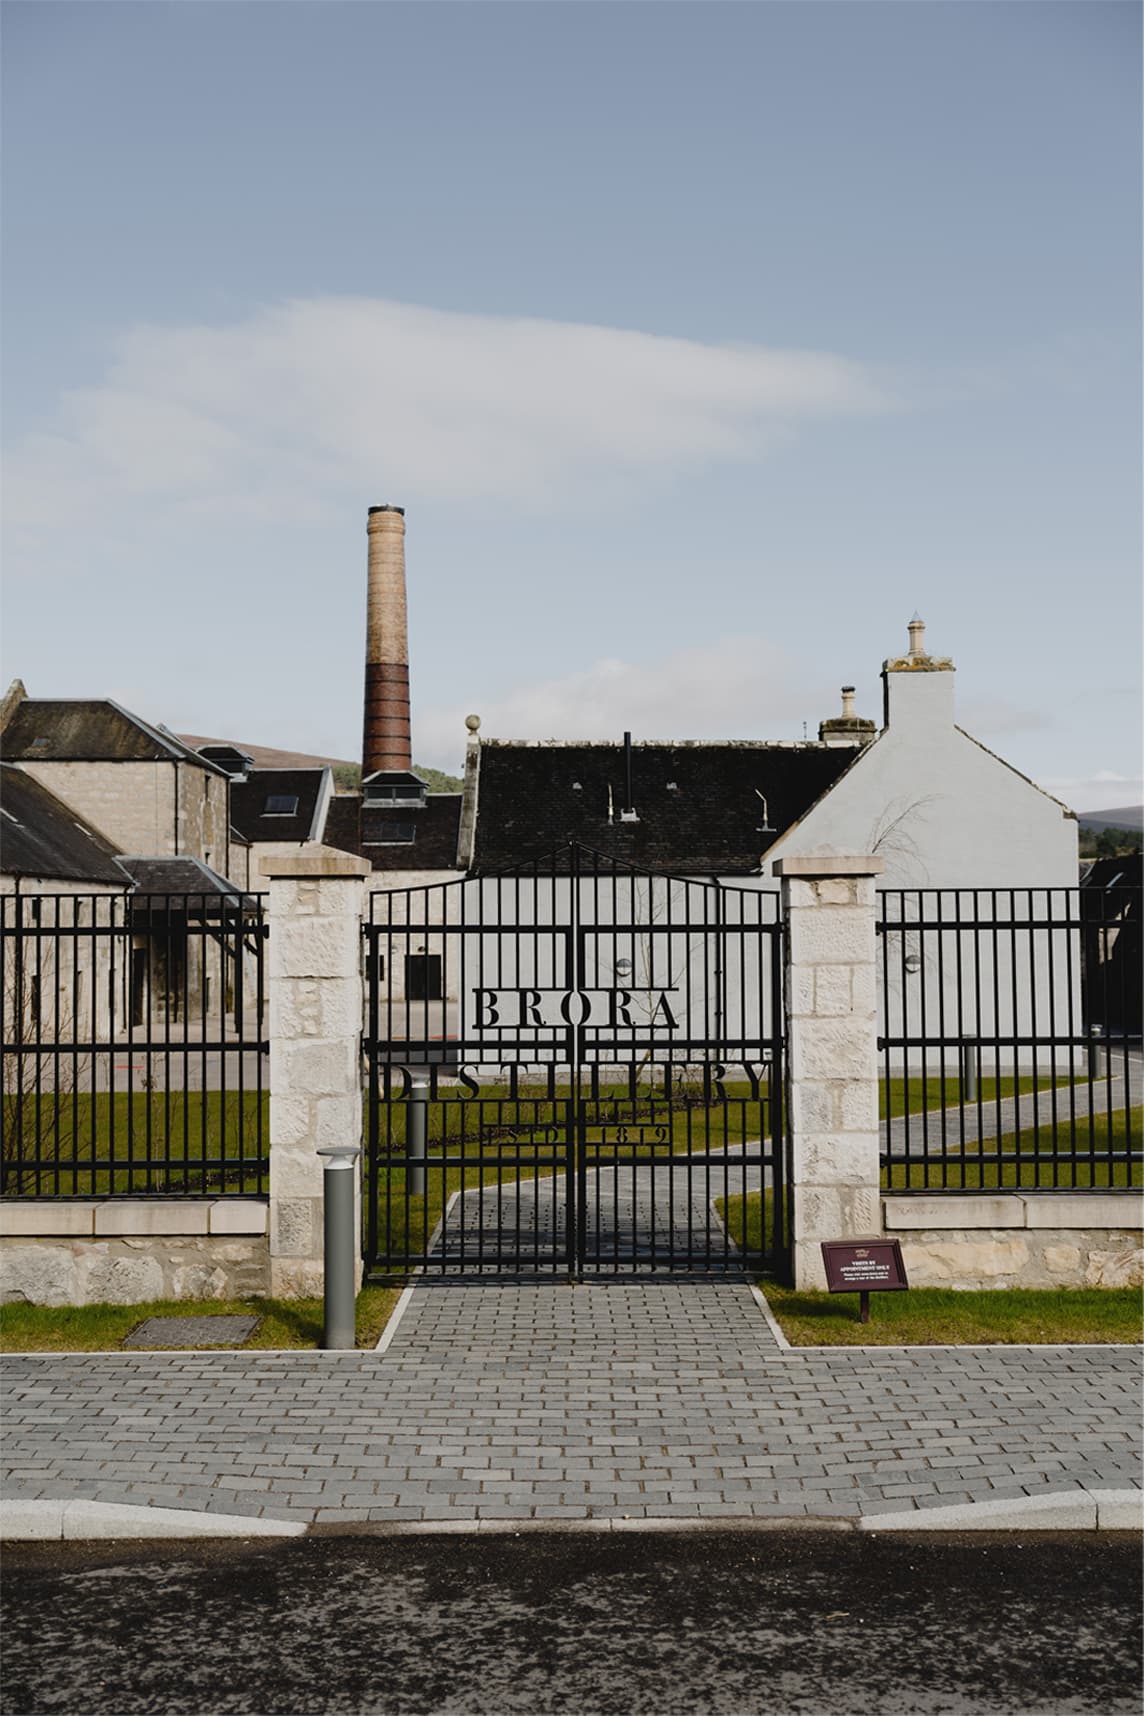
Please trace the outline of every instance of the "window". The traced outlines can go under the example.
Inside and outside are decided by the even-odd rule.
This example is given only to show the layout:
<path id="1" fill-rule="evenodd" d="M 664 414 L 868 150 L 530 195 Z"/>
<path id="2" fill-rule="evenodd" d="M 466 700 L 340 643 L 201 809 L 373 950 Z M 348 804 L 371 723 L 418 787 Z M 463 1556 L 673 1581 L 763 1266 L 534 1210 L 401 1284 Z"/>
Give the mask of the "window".
<path id="1" fill-rule="evenodd" d="M 364 845 L 386 845 L 411 844 L 415 841 L 416 825 L 411 821 L 401 821 L 384 818 L 365 816 L 363 820 L 362 840 Z"/>
<path id="2" fill-rule="evenodd" d="M 273 794 L 267 797 L 263 813 L 264 816 L 292 816 L 297 814 L 299 800 L 297 795 Z"/>
<path id="3" fill-rule="evenodd" d="M 432 1001 L 442 999 L 442 956 L 421 954 L 405 956 L 405 992 L 408 1000 Z"/>

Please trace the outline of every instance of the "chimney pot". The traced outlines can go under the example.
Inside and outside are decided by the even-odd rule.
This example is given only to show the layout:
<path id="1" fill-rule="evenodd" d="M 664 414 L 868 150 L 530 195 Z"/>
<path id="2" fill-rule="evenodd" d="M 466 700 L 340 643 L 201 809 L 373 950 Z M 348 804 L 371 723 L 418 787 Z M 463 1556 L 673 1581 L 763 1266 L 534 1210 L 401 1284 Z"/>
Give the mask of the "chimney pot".
<path id="1" fill-rule="evenodd" d="M 916 612 L 908 625 L 909 641 L 909 656 L 915 660 L 925 656 L 925 623 Z"/>

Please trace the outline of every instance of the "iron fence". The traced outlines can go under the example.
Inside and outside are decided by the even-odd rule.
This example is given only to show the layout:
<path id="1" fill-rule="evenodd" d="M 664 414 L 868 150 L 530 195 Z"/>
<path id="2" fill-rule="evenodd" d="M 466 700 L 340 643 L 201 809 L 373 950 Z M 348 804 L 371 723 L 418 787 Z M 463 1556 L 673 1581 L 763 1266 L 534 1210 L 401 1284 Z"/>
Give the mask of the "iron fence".
<path id="1" fill-rule="evenodd" d="M 3 1015 L 2 1151 L 0 1189 L 7 1198 L 264 1196 L 268 1178 L 264 950 L 267 928 L 260 896 L 217 893 L 143 894 L 12 894 L 0 896 Z"/>
<path id="2" fill-rule="evenodd" d="M 1102 1191 L 1141 1183 L 1141 889 L 1123 885 L 1093 889 L 885 890 L 881 897 L 880 952 L 882 1163 L 884 1186 L 897 1192 L 1036 1190 Z"/>

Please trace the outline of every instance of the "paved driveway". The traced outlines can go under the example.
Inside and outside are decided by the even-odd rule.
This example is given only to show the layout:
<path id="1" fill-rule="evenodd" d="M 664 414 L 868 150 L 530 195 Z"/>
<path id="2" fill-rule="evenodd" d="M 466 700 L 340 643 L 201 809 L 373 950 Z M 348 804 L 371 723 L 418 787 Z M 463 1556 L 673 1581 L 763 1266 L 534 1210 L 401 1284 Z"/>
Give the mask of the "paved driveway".
<path id="1" fill-rule="evenodd" d="M 385 1353 L 130 1353 L 4 1357 L 4 1488 L 8 1497 L 73 1497 L 316 1522 L 833 1517 L 1140 1484 L 1140 1352 L 1131 1348 L 885 1349 L 794 1352 L 779 1349 L 748 1286 L 733 1281 L 683 1282 L 649 1278 L 582 1285 L 501 1279 L 418 1285 Z"/>

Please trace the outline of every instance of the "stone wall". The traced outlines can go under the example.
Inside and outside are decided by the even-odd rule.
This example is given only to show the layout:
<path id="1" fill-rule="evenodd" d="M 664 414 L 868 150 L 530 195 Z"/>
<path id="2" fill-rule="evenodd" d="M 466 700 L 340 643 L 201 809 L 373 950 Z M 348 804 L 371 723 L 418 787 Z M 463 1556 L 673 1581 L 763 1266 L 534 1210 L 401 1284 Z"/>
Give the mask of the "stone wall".
<path id="1" fill-rule="evenodd" d="M 128 855 L 166 857 L 175 854 L 175 763 L 151 761 L 123 762 L 88 762 L 54 761 L 21 763 L 24 769 L 62 800 L 76 809 L 121 852 Z"/>
<path id="2" fill-rule="evenodd" d="M 15 959 L 5 977 L 2 1001 L 5 1041 L 97 1041 L 126 1020 L 129 940 L 125 932 L 122 936 L 50 935 L 24 944 L 24 985 L 17 984 Z M 13 902 L 5 907 L 8 925 L 43 930 L 106 927 L 126 921 L 124 885 L 4 876 L 0 878 L 0 892 Z M 13 1064 L 5 1067 L 5 1094 L 14 1094 L 18 1086 L 27 1094 L 34 1089 L 35 1071 L 26 1063 L 22 1075 Z M 81 1083 L 90 1073 L 90 1057 L 69 1057 L 67 1076 Z M 39 1000 L 38 1020 L 33 995 Z"/>
<path id="3" fill-rule="evenodd" d="M 178 798 L 177 821 L 180 854 L 199 858 L 218 872 L 229 877 L 230 847 L 229 806 L 229 778 L 189 764 L 178 764 Z"/>
<path id="4" fill-rule="evenodd" d="M 194 764 L 171 761 L 100 762 L 62 761 L 25 761 L 19 766 L 80 813 L 124 855 L 153 857 L 190 856 L 201 859 L 226 875 L 229 861 L 229 779 Z"/>
<path id="5" fill-rule="evenodd" d="M 118 1199 L 58 1202 L 48 1200 L 0 1203 L 0 1301 L 60 1306 L 101 1303 L 132 1304 L 156 1299 L 225 1298 L 264 1295 L 269 1289 L 268 1209 L 265 1202 L 241 1199 L 189 1202 Z"/>
<path id="6" fill-rule="evenodd" d="M 1144 1285 L 1144 1201 L 1138 1192 L 1097 1193 L 1057 1192 L 891 1197 L 882 1200 L 885 1233 L 900 1239 L 910 1286 L 941 1286 L 961 1290 L 982 1288 L 1137 1287 Z"/>

